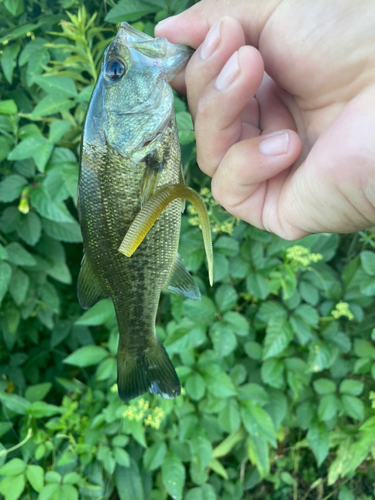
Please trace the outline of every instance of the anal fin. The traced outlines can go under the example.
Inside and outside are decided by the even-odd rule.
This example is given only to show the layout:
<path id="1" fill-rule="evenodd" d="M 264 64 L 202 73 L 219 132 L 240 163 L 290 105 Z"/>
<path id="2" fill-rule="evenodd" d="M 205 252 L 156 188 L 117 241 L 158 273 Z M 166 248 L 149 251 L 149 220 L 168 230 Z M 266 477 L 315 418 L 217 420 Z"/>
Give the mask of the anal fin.
<path id="1" fill-rule="evenodd" d="M 189 272 L 183 263 L 181 256 L 178 253 L 167 284 L 165 288 L 170 291 L 177 294 L 182 295 L 183 297 L 195 300 L 201 300 L 201 295 L 197 285 L 193 279 Z"/>
<path id="2" fill-rule="evenodd" d="M 87 309 L 93 306 L 97 302 L 101 299 L 106 297 L 106 295 L 103 291 L 96 277 L 93 272 L 90 264 L 85 255 L 84 255 L 81 263 L 81 267 L 80 272 L 78 277 L 77 292 L 79 302 L 82 308 Z"/>

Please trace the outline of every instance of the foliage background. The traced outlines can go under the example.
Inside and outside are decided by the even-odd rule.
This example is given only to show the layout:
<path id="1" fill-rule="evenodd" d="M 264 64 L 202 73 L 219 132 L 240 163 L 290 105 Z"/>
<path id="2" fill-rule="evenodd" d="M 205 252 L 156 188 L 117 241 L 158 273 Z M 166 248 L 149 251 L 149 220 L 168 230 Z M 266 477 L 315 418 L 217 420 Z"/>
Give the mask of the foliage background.
<path id="1" fill-rule="evenodd" d="M 76 300 L 76 283 L 82 252 L 76 209 L 79 141 L 84 117 L 104 50 L 116 31 L 115 23 L 125 20 L 152 35 L 155 23 L 192 5 L 192 0 L 133 0 L 81 2 L 77 0 L 0 0 L 1 73 L 0 78 L 0 332 L 0 437 L 0 492 L 6 500 L 29 499 L 81 499 L 162 500 L 168 498 L 194 500 L 286 499 L 374 499 L 375 415 L 373 396 L 375 365 L 373 297 L 375 293 L 375 233 L 371 230 L 350 236 L 313 235 L 296 242 L 287 242 L 231 218 L 210 197 L 209 180 L 197 169 L 191 119 L 184 101 L 176 96 L 175 103 L 187 183 L 201 191 L 209 208 L 214 231 L 215 285 L 209 289 L 202 239 L 193 210 L 183 216 L 180 252 L 202 291 L 202 302 L 186 301 L 177 296 L 162 294 L 157 331 L 173 360 L 185 390 L 177 400 L 162 400 L 149 395 L 124 405 L 115 393 L 117 330 L 112 303 L 106 299 L 84 314 Z"/>

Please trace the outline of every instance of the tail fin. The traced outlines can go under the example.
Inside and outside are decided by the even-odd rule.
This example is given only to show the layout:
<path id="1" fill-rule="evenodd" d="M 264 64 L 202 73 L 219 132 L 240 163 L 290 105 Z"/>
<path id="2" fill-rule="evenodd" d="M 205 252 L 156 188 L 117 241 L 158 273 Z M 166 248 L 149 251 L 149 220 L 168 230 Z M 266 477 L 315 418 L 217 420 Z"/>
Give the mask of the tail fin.
<path id="1" fill-rule="evenodd" d="M 165 398 L 174 398 L 180 395 L 181 388 L 178 377 L 165 349 L 161 342 L 157 339 L 156 343 L 139 356 L 135 357 L 127 356 L 121 360 L 118 356 L 118 390 L 119 396 L 123 401 L 127 401 L 147 392 L 147 391 Z"/>

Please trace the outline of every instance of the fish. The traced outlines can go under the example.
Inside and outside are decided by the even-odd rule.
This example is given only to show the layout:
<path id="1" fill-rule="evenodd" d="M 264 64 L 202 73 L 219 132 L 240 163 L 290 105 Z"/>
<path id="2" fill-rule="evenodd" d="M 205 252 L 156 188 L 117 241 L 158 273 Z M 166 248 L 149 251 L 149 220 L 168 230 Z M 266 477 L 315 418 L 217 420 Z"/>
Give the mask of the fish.
<path id="1" fill-rule="evenodd" d="M 200 292 L 178 253 L 179 234 L 184 200 L 192 202 L 200 217 L 208 263 L 210 284 L 213 280 L 213 255 L 209 220 L 206 208 L 198 193 L 184 185 L 180 148 L 174 110 L 173 92 L 169 84 L 175 75 L 185 67 L 193 50 L 183 45 L 173 45 L 163 38 L 153 38 L 124 22 L 105 52 L 101 70 L 90 100 L 82 133 L 77 207 L 83 240 L 83 255 L 77 286 L 78 299 L 81 306 L 87 310 L 102 298 L 109 297 L 113 300 L 119 331 L 119 340 L 117 360 L 117 381 L 119 397 L 125 402 L 147 392 L 166 398 L 175 398 L 182 392 L 179 379 L 163 345 L 157 337 L 155 323 L 161 291 L 166 290 L 194 300 L 200 300 Z"/>

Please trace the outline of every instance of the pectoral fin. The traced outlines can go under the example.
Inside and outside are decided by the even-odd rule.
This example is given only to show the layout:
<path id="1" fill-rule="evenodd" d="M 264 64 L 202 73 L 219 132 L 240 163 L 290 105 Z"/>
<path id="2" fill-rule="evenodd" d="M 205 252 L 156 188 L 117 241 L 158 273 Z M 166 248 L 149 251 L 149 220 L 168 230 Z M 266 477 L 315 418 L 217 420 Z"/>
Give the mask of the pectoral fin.
<path id="1" fill-rule="evenodd" d="M 153 195 L 157 188 L 158 179 L 163 167 L 164 166 L 160 163 L 155 166 L 148 165 L 143 176 L 141 187 L 141 207 L 143 207 L 149 198 Z"/>
<path id="2" fill-rule="evenodd" d="M 175 263 L 172 269 L 166 289 L 170 291 L 183 296 L 183 297 L 195 300 L 201 300 L 201 295 L 197 285 L 183 263 L 181 256 L 177 254 Z"/>
<path id="3" fill-rule="evenodd" d="M 197 212 L 201 223 L 204 243 L 208 264 L 209 280 L 212 287 L 213 281 L 213 255 L 212 244 L 208 213 L 200 196 L 193 189 L 180 184 L 175 185 L 168 185 L 158 190 L 147 202 L 135 218 L 123 240 L 118 251 L 129 257 L 133 254 L 145 237 L 159 216 L 169 203 L 178 198 L 182 198 L 187 200 L 192 203 Z"/>
<path id="4" fill-rule="evenodd" d="M 79 302 L 82 308 L 87 309 L 93 306 L 97 302 L 101 299 L 106 297 L 106 295 L 103 291 L 96 277 L 93 272 L 90 264 L 84 254 L 81 264 L 80 272 L 78 278 L 77 293 Z"/>

